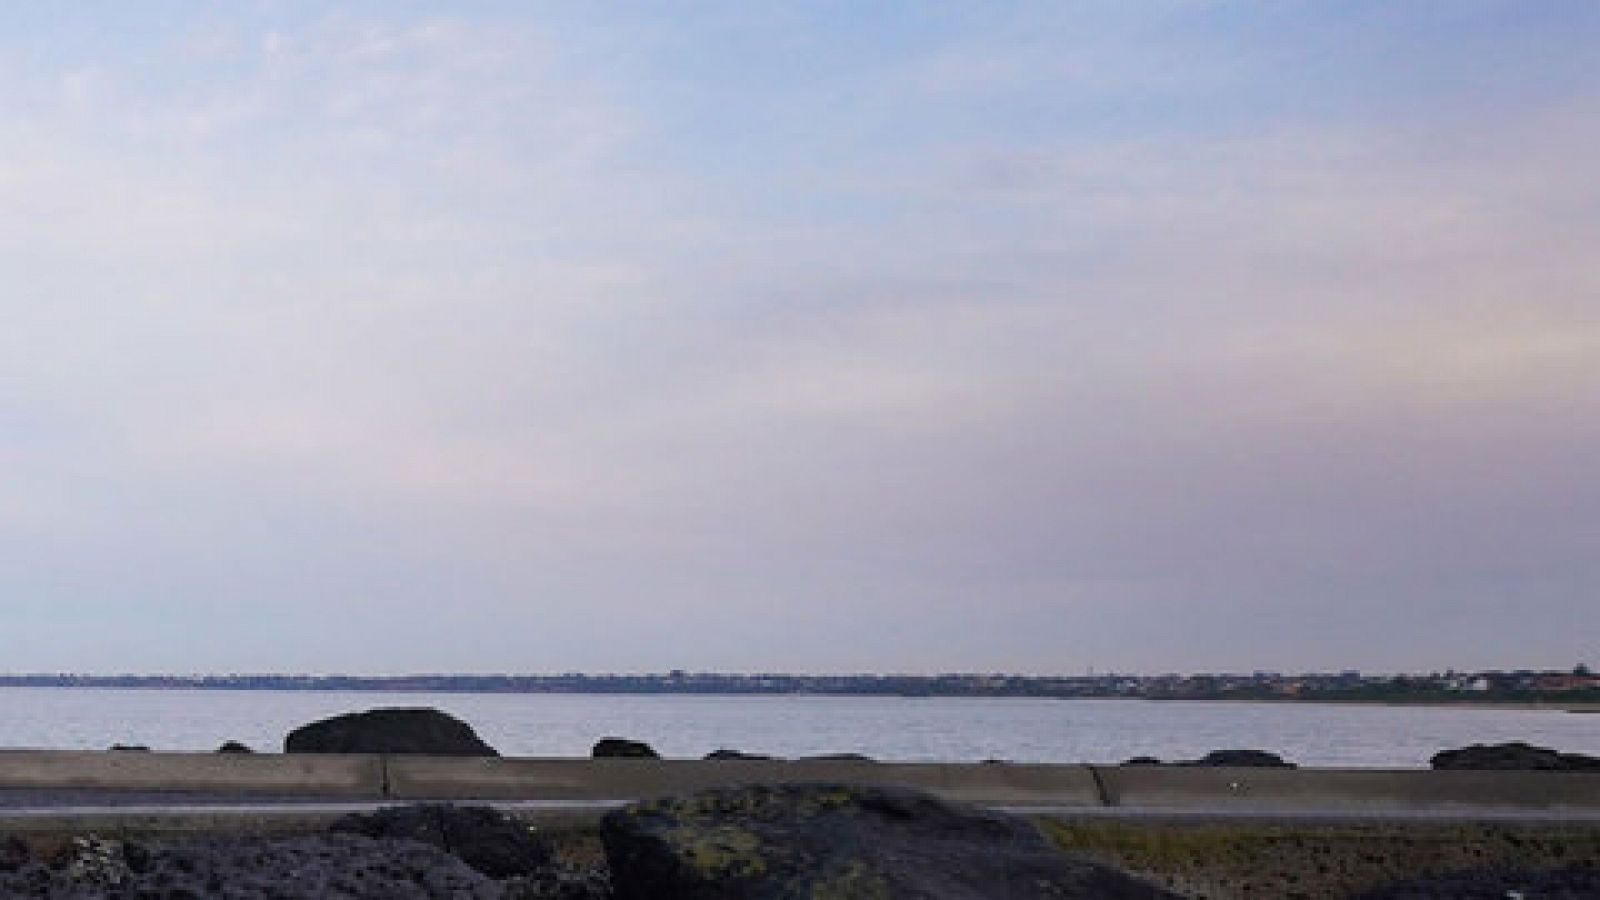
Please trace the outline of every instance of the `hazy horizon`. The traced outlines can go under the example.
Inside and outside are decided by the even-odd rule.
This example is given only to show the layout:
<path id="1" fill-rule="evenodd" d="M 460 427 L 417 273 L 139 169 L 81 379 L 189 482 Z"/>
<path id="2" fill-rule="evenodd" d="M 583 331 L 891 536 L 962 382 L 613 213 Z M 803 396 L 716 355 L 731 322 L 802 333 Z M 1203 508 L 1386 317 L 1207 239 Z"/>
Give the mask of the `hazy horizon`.
<path id="1" fill-rule="evenodd" d="M 524 670 L 350 671 L 336 670 L 266 671 L 40 671 L 0 670 L 0 678 L 172 679 L 273 678 L 348 678 L 362 680 L 508 678 L 667 678 L 680 671 L 685 676 L 808 678 L 903 678 L 976 677 L 1062 678 L 1099 677 L 1232 676 L 1277 675 L 1288 677 L 1316 674 L 1338 675 L 1355 669 L 1334 667 L 1323 669 L 1267 670 L 1253 669 L 1175 670 L 1171 669 L 1066 671 L 974 670 L 669 670 L 627 670 L 547 671 Z M 1460 674 L 1521 671 L 1568 672 L 1577 665 L 1557 664 L 1523 668 L 1496 666 L 1468 670 L 1457 668 L 1359 670 L 1364 677 L 1423 676 L 1453 672 Z"/>
<path id="2" fill-rule="evenodd" d="M 0 11 L 0 593 L 0 658 L 11 671 L 981 671 L 1014 672 L 1549 668 L 1595 663 L 1600 584 L 1600 140 L 1600 4 L 1553 2 L 802 4 L 262 2 L 160 3 L 13 4 Z"/>

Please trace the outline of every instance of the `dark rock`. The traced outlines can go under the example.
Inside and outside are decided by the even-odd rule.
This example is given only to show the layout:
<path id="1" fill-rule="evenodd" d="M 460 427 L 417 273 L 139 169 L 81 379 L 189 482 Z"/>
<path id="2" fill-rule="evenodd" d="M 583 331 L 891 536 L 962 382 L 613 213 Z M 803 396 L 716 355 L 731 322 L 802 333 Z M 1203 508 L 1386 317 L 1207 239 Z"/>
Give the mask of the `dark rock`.
<path id="1" fill-rule="evenodd" d="M 593 746 L 591 754 L 592 758 L 614 758 L 659 759 L 659 755 L 645 742 L 616 737 L 604 737 Z"/>
<path id="2" fill-rule="evenodd" d="M 1055 849 L 1024 819 L 947 803 L 926 793 L 896 788 L 817 784 L 809 785 L 752 785 L 639 803 L 607 814 L 601 828 L 617 900 L 774 900 L 811 897 L 910 898 L 953 900 L 1060 898 L 1170 898 L 1175 896 L 1107 866 L 1066 856 Z"/>
<path id="3" fill-rule="evenodd" d="M 1264 751 L 1247 749 L 1231 749 L 1210 752 L 1200 759 L 1176 761 L 1168 763 L 1152 756 L 1138 756 L 1128 759 L 1119 765 L 1125 766 L 1235 767 L 1264 768 L 1296 768 L 1295 764 L 1286 761 L 1276 754 Z"/>
<path id="4" fill-rule="evenodd" d="M 32 858 L 27 844 L 19 838 L 13 835 L 9 835 L 0 840 L 0 872 L 14 872 L 28 863 Z"/>
<path id="5" fill-rule="evenodd" d="M 0 873 L 0 897 L 86 900 L 108 898 L 152 898 L 194 900 L 223 897 L 233 900 L 496 900 L 504 895 L 500 885 L 444 851 L 408 840 L 377 840 L 350 834 L 270 839 L 219 837 L 139 843 L 80 838 L 75 856 L 65 865 L 49 866 L 35 861 L 11 873 Z"/>
<path id="6" fill-rule="evenodd" d="M 1431 767 L 1437 770 L 1524 770 L 1547 771 L 1600 771 L 1600 758 L 1572 753 L 1562 753 L 1551 749 L 1517 742 L 1492 745 L 1472 745 L 1464 748 L 1442 751 L 1431 758 Z"/>
<path id="7" fill-rule="evenodd" d="M 1357 895 L 1353 900 L 1504 900 L 1508 898 L 1526 898 L 1530 900 L 1592 900 L 1600 895 L 1600 869 L 1572 867 L 1558 870 L 1537 872 L 1473 871 L 1438 874 L 1409 879 L 1382 886 Z"/>
<path id="8" fill-rule="evenodd" d="M 768 755 L 747 753 L 730 749 L 719 749 L 707 754 L 704 758 L 705 760 L 724 761 L 740 760 L 753 761 L 762 761 L 771 760 L 775 758 Z"/>
<path id="9" fill-rule="evenodd" d="M 240 742 L 230 740 L 219 746 L 216 752 L 223 754 L 250 754 L 254 752 L 250 747 Z"/>
<path id="10" fill-rule="evenodd" d="M 474 869 L 495 878 L 532 874 L 548 867 L 552 861 L 552 846 L 529 827 L 491 808 L 434 804 L 387 808 L 371 814 L 352 814 L 330 825 L 330 831 L 360 834 L 372 838 L 407 838 L 436 846 L 458 857 Z"/>
<path id="11" fill-rule="evenodd" d="M 812 761 L 862 762 L 868 764 L 876 761 L 870 757 L 860 753 L 846 752 L 802 757 L 803 760 Z"/>
<path id="12" fill-rule="evenodd" d="M 336 716 L 297 728 L 285 738 L 285 753 L 364 753 L 417 754 L 448 756 L 498 756 L 497 752 L 478 737 L 469 725 L 443 712 L 428 708 L 386 708 Z"/>
<path id="13" fill-rule="evenodd" d="M 150 752 L 150 748 L 145 745 L 133 745 L 116 743 L 110 746 L 109 750 L 113 752 L 142 752 L 146 753 Z"/>
<path id="14" fill-rule="evenodd" d="M 1260 750 L 1244 749 L 1228 749 L 1214 751 L 1197 760 L 1183 762 L 1178 765 L 1206 767 L 1296 768 L 1294 764 L 1286 761 L 1276 754 Z"/>

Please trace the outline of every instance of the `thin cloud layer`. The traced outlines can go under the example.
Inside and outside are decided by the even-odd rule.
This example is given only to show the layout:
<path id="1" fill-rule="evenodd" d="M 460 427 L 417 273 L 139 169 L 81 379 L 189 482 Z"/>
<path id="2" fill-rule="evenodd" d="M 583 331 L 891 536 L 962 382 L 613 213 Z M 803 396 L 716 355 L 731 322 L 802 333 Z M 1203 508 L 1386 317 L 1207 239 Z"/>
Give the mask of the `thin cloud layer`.
<path id="1" fill-rule="evenodd" d="M 487 6 L 445 17 L 387 4 L 139 14 L 15 13 L 0 39 L 0 450 L 0 584 L 13 615 L 0 640 L 12 670 L 953 670 L 1035 671 L 1568 665 L 1586 657 L 1600 530 L 1600 494 L 1586 475 L 1600 442 L 1600 182 L 1585 175 L 1600 146 L 1600 89 L 1584 64 L 1600 23 L 1587 8 L 1411 4 L 1258 10 L 1057 3 L 843 12 L 711 3 L 685 15 Z"/>

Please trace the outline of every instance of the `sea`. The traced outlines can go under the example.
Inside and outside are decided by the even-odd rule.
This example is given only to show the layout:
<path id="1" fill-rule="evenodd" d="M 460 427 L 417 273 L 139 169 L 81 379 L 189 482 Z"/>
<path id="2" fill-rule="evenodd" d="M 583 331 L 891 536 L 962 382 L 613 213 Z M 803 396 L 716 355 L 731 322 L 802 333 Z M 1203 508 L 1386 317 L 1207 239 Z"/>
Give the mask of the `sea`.
<path id="1" fill-rule="evenodd" d="M 1469 744 L 1520 740 L 1565 751 L 1600 755 L 1600 715 L 1538 709 L 1086 699 L 909 697 L 801 695 L 641 695 L 266 691 L 38 687 L 0 689 L 0 748 L 106 749 L 113 744 L 143 745 L 159 752 L 205 752 L 233 739 L 262 751 L 280 751 L 285 734 L 300 725 L 335 714 L 384 707 L 435 707 L 464 720 L 505 756 L 582 757 L 604 735 L 645 740 L 665 757 L 697 758 L 719 747 L 784 757 L 858 752 L 882 761 L 979 761 L 1115 763 L 1140 754 L 1170 760 L 1196 757 L 1221 747 L 1270 750 L 1304 766 L 1422 768 L 1437 751 Z"/>

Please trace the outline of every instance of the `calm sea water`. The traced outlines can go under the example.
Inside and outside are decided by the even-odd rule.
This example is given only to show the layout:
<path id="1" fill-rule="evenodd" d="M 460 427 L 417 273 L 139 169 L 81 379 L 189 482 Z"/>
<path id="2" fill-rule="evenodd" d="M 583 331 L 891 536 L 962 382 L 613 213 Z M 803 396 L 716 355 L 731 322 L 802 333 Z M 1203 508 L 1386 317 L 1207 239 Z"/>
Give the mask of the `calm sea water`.
<path id="1" fill-rule="evenodd" d="M 667 757 L 698 757 L 719 747 L 790 756 L 850 751 L 885 760 L 973 761 L 992 758 L 1031 762 L 1115 762 L 1140 753 L 1165 758 L 1194 757 L 1216 748 L 1247 747 L 1274 751 L 1305 765 L 1361 767 L 1418 767 L 1439 750 L 1477 742 L 1523 740 L 1572 752 L 1600 753 L 1600 715 L 1533 710 L 1090 700 L 798 696 L 502 695 L 365 692 L 196 691 L 54 688 L 0 688 L 0 747 L 103 749 L 113 743 L 142 744 L 162 751 L 207 751 L 232 738 L 263 750 L 278 750 L 288 730 L 323 716 L 383 706 L 433 706 L 463 718 L 503 754 L 522 756 L 585 756 L 597 737 L 616 734 L 646 740 Z"/>

